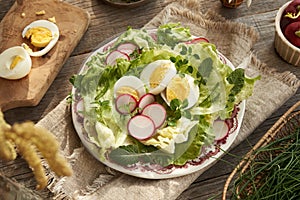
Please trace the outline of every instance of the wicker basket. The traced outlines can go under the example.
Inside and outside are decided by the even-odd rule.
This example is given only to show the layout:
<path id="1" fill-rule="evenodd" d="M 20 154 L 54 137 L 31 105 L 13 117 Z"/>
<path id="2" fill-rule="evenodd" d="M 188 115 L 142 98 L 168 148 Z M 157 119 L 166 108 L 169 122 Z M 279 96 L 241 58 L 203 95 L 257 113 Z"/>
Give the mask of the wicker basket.
<path id="1" fill-rule="evenodd" d="M 221 1 L 223 5 L 224 6 L 230 8 L 236 8 L 242 4 L 243 0 L 232 0 L 229 4 L 229 0 L 221 0 Z"/>
<path id="2" fill-rule="evenodd" d="M 239 175 L 241 175 L 249 170 L 249 166 L 250 166 L 252 161 L 268 156 L 272 152 L 264 153 L 255 153 L 257 149 L 264 146 L 277 139 L 282 138 L 289 135 L 294 132 L 298 128 L 300 127 L 300 101 L 294 105 L 275 123 L 268 131 L 257 143 L 245 156 L 243 160 L 239 163 L 229 176 L 225 183 L 223 193 L 222 200 L 226 200 L 231 183 L 233 183 Z M 260 179 L 257 179 L 258 183 L 259 184 Z"/>

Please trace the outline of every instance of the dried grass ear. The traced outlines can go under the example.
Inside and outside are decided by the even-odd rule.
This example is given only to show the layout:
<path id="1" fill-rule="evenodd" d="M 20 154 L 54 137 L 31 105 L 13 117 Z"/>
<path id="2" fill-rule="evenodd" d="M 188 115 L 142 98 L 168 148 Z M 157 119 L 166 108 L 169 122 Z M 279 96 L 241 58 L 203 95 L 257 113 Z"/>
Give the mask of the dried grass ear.
<path id="1" fill-rule="evenodd" d="M 6 141 L 5 132 L 10 130 L 10 125 L 5 122 L 3 113 L 2 112 L 0 108 L 0 148 L 1 146 L 0 153 L 0 159 L 7 161 L 9 161 L 14 160 L 17 156 L 17 154 L 15 150 L 15 147 L 11 141 L 7 140 Z"/>
<path id="2" fill-rule="evenodd" d="M 17 123 L 11 126 L 4 121 L 4 116 L 0 108 L 0 159 L 7 161 L 14 160 L 17 156 L 17 151 L 25 159 L 28 164 L 32 169 L 38 184 L 36 189 L 44 189 L 47 185 L 48 179 L 45 173 L 44 167 L 42 163 L 42 159 L 40 155 L 45 158 L 51 169 L 59 176 L 72 176 L 72 170 L 67 161 L 63 156 L 59 154 L 59 145 L 54 135 L 44 128 L 38 127 L 32 122 Z"/>

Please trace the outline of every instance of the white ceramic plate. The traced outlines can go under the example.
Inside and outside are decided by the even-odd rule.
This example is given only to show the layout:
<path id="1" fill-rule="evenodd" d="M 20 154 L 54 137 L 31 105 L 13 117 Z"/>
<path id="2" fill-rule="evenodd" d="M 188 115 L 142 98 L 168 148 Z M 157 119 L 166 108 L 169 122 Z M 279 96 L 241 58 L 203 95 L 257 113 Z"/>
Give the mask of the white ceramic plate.
<path id="1" fill-rule="evenodd" d="M 84 116 L 80 112 L 80 106 L 77 101 L 80 97 L 75 88 L 73 88 L 72 93 L 75 99 L 72 104 L 72 118 L 74 126 L 83 144 L 90 153 L 98 160 L 104 164 L 116 170 L 133 176 L 150 179 L 161 179 L 177 177 L 185 175 L 204 169 L 212 164 L 218 160 L 230 147 L 238 135 L 243 118 L 245 110 L 245 101 L 242 101 L 237 107 L 237 114 L 234 118 L 230 119 L 229 125 L 231 123 L 229 134 L 227 137 L 220 141 L 215 141 L 215 143 L 209 146 L 203 146 L 201 153 L 196 159 L 188 161 L 185 165 L 181 166 L 170 165 L 165 167 L 163 167 L 156 165 L 150 165 L 136 164 L 128 166 L 122 166 L 108 160 L 103 161 L 99 157 L 99 152 L 100 148 L 93 143 L 88 137 L 83 125 Z M 83 73 L 87 68 L 85 64 L 96 54 L 104 51 L 112 45 L 117 39 L 117 37 L 102 44 L 92 53 L 87 59 L 84 63 L 79 73 Z M 235 68 L 230 61 L 224 56 L 220 53 L 220 59 L 232 68 Z"/>

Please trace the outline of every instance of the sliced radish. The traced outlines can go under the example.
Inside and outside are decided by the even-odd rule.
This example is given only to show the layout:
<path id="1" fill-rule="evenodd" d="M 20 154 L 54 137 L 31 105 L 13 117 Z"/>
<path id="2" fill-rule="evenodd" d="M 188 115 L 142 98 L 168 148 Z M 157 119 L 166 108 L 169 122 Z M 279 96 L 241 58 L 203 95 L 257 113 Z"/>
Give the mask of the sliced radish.
<path id="1" fill-rule="evenodd" d="M 209 40 L 203 37 L 199 37 L 197 38 L 196 38 L 190 41 L 186 42 L 186 44 L 193 44 L 202 42 L 206 42 L 209 43 Z"/>
<path id="2" fill-rule="evenodd" d="M 215 135 L 215 140 L 218 141 L 219 141 L 227 137 L 229 132 L 229 129 L 228 125 L 225 121 L 221 120 L 216 120 L 216 122 L 215 120 L 213 124 L 213 128 Z"/>
<path id="3" fill-rule="evenodd" d="M 115 44 L 112 42 L 107 44 L 103 47 L 103 52 L 107 51 Z"/>
<path id="4" fill-rule="evenodd" d="M 132 54 L 137 48 L 138 50 L 138 46 L 132 43 L 122 43 L 124 44 L 120 44 L 117 48 L 117 50 L 124 53 L 128 55 Z"/>
<path id="5" fill-rule="evenodd" d="M 157 128 L 161 127 L 164 123 L 166 119 L 167 114 L 166 113 L 166 109 L 161 105 L 157 103 L 153 103 L 148 105 L 143 109 L 142 114 L 143 115 L 145 115 L 151 118 L 153 121 L 155 125 L 155 128 Z"/>
<path id="6" fill-rule="evenodd" d="M 149 34 L 155 42 L 156 41 L 158 40 L 157 35 L 157 33 L 156 32 L 153 32 L 149 33 Z"/>
<path id="7" fill-rule="evenodd" d="M 150 93 L 148 93 L 144 95 L 140 98 L 138 105 L 138 106 L 141 112 L 147 105 L 154 103 L 152 102 L 155 102 L 155 96 L 152 94 Z"/>
<path id="8" fill-rule="evenodd" d="M 75 102 L 75 111 L 76 113 L 79 117 L 84 118 L 83 114 L 84 108 L 83 99 L 79 99 L 79 100 Z"/>
<path id="9" fill-rule="evenodd" d="M 137 106 L 137 101 L 132 95 L 128 94 L 123 94 L 119 96 L 118 96 L 115 102 L 115 106 L 117 111 L 121 114 L 128 114 L 134 111 Z"/>
<path id="10" fill-rule="evenodd" d="M 116 63 L 116 59 L 121 58 L 123 58 L 127 60 L 130 60 L 129 56 L 126 54 L 117 50 L 114 50 L 116 51 L 112 51 L 111 54 L 110 52 L 106 58 L 106 64 L 109 65 L 115 65 Z"/>
<path id="11" fill-rule="evenodd" d="M 127 125 L 127 128 L 130 135 L 135 138 L 139 140 L 144 140 L 148 139 L 152 136 L 154 135 L 156 128 L 155 130 L 155 125 L 152 119 L 144 115 L 136 115 L 130 119 Z"/>

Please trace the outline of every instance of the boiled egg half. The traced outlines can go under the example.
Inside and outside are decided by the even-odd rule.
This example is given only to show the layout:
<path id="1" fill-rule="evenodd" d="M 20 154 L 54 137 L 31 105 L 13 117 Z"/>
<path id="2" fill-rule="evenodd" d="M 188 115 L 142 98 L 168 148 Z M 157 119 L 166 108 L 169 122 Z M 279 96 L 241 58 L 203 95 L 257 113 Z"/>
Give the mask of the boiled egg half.
<path id="1" fill-rule="evenodd" d="M 29 54 L 28 53 L 25 49 L 20 46 L 16 46 L 7 49 L 3 52 L 0 54 L 0 77 L 13 80 L 22 78 L 26 76 L 30 72 L 32 65 L 32 61 Z"/>
<path id="2" fill-rule="evenodd" d="M 145 94 L 146 94 L 146 90 L 145 89 L 144 84 L 138 77 L 132 76 L 124 76 L 121 78 L 115 83 L 114 88 L 114 96 L 115 98 L 123 94 L 128 94 L 132 96 L 137 100 Z"/>
<path id="3" fill-rule="evenodd" d="M 194 78 L 187 74 L 176 74 L 171 80 L 167 86 L 165 91 L 162 94 L 163 99 L 169 104 L 174 99 L 178 99 L 183 102 L 186 98 L 188 102 L 188 106 L 183 109 L 188 109 L 195 105 L 197 102 L 200 94 L 199 91 L 199 87 L 194 82 Z"/>
<path id="4" fill-rule="evenodd" d="M 149 64 L 145 67 L 141 73 L 140 78 L 146 85 L 146 86 L 149 91 L 149 93 L 156 95 L 160 93 L 166 88 L 168 84 L 175 75 L 176 75 L 177 71 L 175 66 L 174 63 L 169 60 L 158 60 Z"/>
<path id="5" fill-rule="evenodd" d="M 38 20 L 31 23 L 25 27 L 22 33 L 22 37 L 30 40 L 31 45 L 35 48 L 39 50 L 35 51 L 28 45 L 25 43 L 22 44 L 23 48 L 25 48 L 28 52 L 30 56 L 37 57 L 42 56 L 49 52 L 55 45 L 57 42 L 59 38 L 59 31 L 58 26 L 54 23 L 47 20 Z"/>

